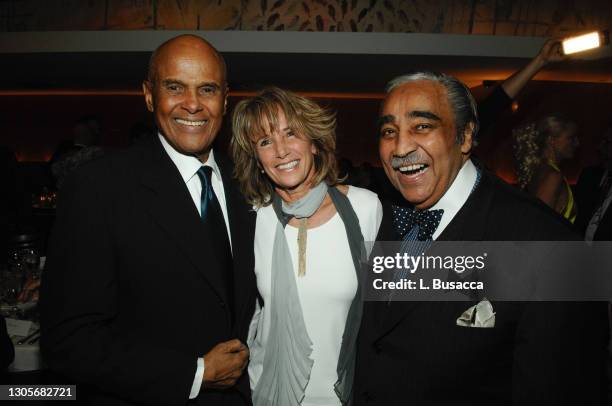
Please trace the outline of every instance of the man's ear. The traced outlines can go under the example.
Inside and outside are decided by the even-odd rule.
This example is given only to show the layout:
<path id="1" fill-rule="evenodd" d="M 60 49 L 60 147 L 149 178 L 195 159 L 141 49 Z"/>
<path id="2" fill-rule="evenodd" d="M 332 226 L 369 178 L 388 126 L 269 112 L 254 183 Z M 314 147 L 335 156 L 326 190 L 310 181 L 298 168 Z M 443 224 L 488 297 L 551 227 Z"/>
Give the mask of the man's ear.
<path id="1" fill-rule="evenodd" d="M 473 139 L 475 126 L 473 122 L 469 122 L 466 126 L 463 133 L 463 142 L 461 146 L 461 152 L 464 154 L 468 154 L 471 152 L 473 145 Z"/>
<path id="2" fill-rule="evenodd" d="M 144 80 L 142 85 L 145 101 L 148 111 L 153 112 L 154 112 L 153 94 L 152 83 L 146 80 Z"/>
<path id="3" fill-rule="evenodd" d="M 225 85 L 224 100 L 223 115 L 225 115 L 227 110 L 227 106 L 228 98 L 229 89 L 227 85 L 227 84 Z"/>

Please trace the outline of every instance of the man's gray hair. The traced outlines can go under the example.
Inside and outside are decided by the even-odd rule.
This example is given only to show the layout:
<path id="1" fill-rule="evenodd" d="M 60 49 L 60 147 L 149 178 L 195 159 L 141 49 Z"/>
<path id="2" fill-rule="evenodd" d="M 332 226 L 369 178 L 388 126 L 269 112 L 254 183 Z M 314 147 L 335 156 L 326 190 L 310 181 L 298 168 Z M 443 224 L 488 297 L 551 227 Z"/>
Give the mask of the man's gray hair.
<path id="1" fill-rule="evenodd" d="M 462 144 L 464 140 L 464 132 L 469 123 L 473 123 L 474 128 L 472 133 L 473 145 L 476 145 L 475 140 L 479 127 L 477 108 L 476 102 L 467 86 L 457 79 L 451 76 L 441 73 L 429 71 L 416 71 L 395 78 L 388 82 L 384 90 L 388 94 L 396 88 L 407 83 L 416 81 L 427 80 L 439 83 L 447 90 L 448 101 L 454 115 L 457 132 L 456 137 L 458 143 Z"/>

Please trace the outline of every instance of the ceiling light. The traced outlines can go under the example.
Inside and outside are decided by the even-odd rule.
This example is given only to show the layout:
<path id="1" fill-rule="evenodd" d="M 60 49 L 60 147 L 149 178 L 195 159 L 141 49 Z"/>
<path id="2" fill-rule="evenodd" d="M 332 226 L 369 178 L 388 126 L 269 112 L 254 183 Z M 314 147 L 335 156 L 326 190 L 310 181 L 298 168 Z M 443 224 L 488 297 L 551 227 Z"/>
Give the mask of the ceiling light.
<path id="1" fill-rule="evenodd" d="M 563 53 L 566 55 L 580 52 L 591 49 L 597 48 L 608 43 L 609 39 L 608 31 L 599 32 L 599 31 L 589 33 L 564 39 L 562 42 Z"/>

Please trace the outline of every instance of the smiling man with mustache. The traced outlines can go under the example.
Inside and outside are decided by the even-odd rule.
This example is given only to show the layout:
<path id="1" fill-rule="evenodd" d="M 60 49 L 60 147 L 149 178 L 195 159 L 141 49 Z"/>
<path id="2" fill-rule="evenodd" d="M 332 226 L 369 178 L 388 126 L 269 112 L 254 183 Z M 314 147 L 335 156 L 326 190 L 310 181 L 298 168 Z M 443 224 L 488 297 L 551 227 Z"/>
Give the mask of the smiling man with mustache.
<path id="1" fill-rule="evenodd" d="M 535 303 L 493 302 L 494 322 L 480 328 L 461 325 L 458 320 L 470 306 L 490 303 L 486 301 L 413 302 L 388 300 L 366 302 L 360 331 L 354 390 L 354 405 L 520 405 L 603 404 L 602 384 L 607 331 L 605 306 L 597 304 L 539 302 Z M 435 72 L 415 72 L 392 80 L 388 85 L 379 118 L 379 153 L 387 177 L 403 197 L 403 201 L 383 202 L 384 214 L 377 241 L 561 241 L 578 239 L 557 214 L 480 167 L 470 158 L 478 128 L 476 104 L 467 87 L 453 77 Z"/>

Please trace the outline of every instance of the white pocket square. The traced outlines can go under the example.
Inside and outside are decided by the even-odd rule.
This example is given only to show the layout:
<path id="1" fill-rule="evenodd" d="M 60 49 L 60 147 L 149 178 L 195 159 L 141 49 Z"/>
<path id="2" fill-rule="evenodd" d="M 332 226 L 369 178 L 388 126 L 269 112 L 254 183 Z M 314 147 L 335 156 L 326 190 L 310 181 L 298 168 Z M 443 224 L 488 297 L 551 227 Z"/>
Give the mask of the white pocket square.
<path id="1" fill-rule="evenodd" d="M 490 302 L 485 298 L 477 304 L 468 308 L 456 321 L 456 325 L 464 327 L 487 328 L 493 328 L 495 325 L 495 313 Z"/>

